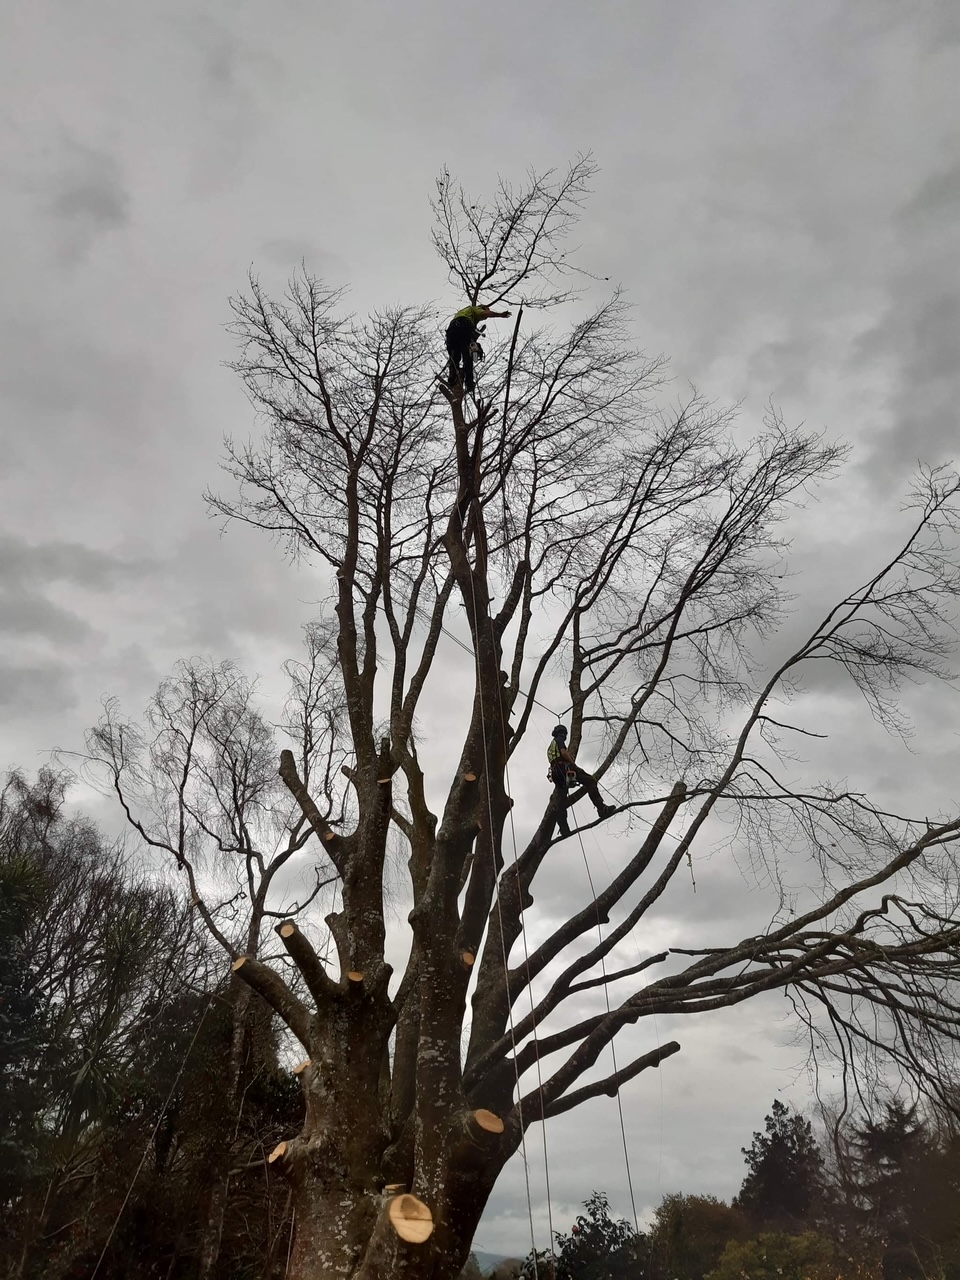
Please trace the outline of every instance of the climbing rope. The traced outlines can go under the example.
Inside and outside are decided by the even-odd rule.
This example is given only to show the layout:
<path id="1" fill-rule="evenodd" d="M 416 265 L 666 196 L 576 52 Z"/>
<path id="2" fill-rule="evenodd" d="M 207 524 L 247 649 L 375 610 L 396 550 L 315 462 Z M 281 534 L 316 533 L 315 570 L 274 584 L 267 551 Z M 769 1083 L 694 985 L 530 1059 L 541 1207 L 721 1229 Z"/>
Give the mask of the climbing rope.
<path id="1" fill-rule="evenodd" d="M 636 1233 L 640 1231 L 632 1177 L 621 1095 L 618 1086 L 616 1096 L 629 1195 Z M 603 932 L 596 892 L 582 836 L 579 830 L 577 834 L 591 892 L 596 910 L 597 933 L 601 946 L 603 942 Z M 607 1016 L 612 1013 L 608 984 L 604 980 L 603 987 Z M 614 1074 L 618 1072 L 618 1066 L 615 1042 L 611 1038 L 610 1045 Z M 607 973 L 604 955 L 600 955 L 601 976 L 606 979 Z"/>
<path id="2" fill-rule="evenodd" d="M 639 1234 L 639 1227 L 621 1096 L 619 1090 L 616 1095 L 629 1192 L 635 1228 Z M 663 1073 L 658 1071 L 659 1097 L 659 1123 L 657 1193 L 662 1194 L 662 1175 L 664 1116 L 664 1094 Z M 582 831 L 577 832 L 591 893 L 596 904 L 597 896 L 583 841 Z M 638 960 L 642 961 L 644 957 L 634 928 L 630 928 L 630 935 L 636 948 Z M 595 834 L 592 839 L 612 879 L 612 872 Z M 605 785 L 603 789 L 621 808 L 625 802 Z M 660 1035 L 656 1012 L 652 1011 L 655 1040 L 660 1044 Z M 616 1046 L 611 1040 L 611 1051 L 615 1073 L 617 1069 Z M 604 983 L 604 992 L 608 1015 L 611 1010 L 608 990 Z M 531 720 L 542 742 L 547 742 L 535 720 Z M 602 942 L 602 929 L 598 909 L 597 930 Z M 641 821 L 652 828 L 654 824 L 637 813 Z M 601 955 L 601 973 L 606 976 L 605 961 Z M 694 892 L 696 888 L 691 862 L 691 876 Z M 680 840 L 669 831 L 665 833 L 675 840 Z"/>
<path id="3" fill-rule="evenodd" d="M 496 857 L 491 838 L 491 857 L 493 861 L 494 882 L 501 948 L 501 955 L 507 999 L 507 1009 L 517 1095 L 518 1116 L 521 1132 L 521 1150 L 530 1230 L 534 1280 L 539 1280 L 539 1273 L 525 1128 L 522 1107 L 519 1068 L 517 1064 L 517 1047 L 512 1003 L 509 992 L 508 973 L 508 961 L 503 924 L 502 906 L 497 878 Z M 488 816 L 488 826 L 491 836 L 494 828 L 490 784 L 489 757 L 486 734 L 481 732 L 484 762 L 484 777 Z M 485 695 L 480 657 L 472 650 L 468 649 L 475 661 L 477 688 L 480 698 L 481 724 L 486 722 Z M 544 1128 L 544 1152 L 548 1218 L 550 1235 L 549 1250 L 553 1254 L 553 1228 L 549 1192 L 549 1174 L 545 1127 Z M 471 571 L 470 576 L 473 616 L 477 619 L 477 608 L 475 582 Z M 525 955 L 527 950 L 524 920 L 520 910 L 520 923 Z M 502 701 L 497 707 L 503 727 Z M 514 838 L 514 866 L 517 867 L 516 842 Z M 463 533 L 463 524 L 461 520 L 461 537 Z M 533 1038 L 536 1044 L 536 1028 Z"/>
<path id="4" fill-rule="evenodd" d="M 543 1098 L 543 1080 L 535 1013 L 535 1003 L 529 965 L 529 952 L 522 908 L 520 914 L 521 936 L 527 982 L 526 983 L 533 1026 L 532 1032 L 540 1105 L 541 1132 L 543 1141 L 545 1188 L 549 1236 L 549 1252 L 553 1255 L 554 1230 L 552 1215 L 552 1202 L 548 1160 L 546 1120 Z M 519 894 L 519 861 L 515 826 L 512 807 L 509 812 L 514 871 L 517 877 Z M 505 782 L 508 794 L 512 791 L 506 759 L 507 746 L 504 731 Z M 501 713 L 501 726 L 503 730 L 504 718 Z"/>

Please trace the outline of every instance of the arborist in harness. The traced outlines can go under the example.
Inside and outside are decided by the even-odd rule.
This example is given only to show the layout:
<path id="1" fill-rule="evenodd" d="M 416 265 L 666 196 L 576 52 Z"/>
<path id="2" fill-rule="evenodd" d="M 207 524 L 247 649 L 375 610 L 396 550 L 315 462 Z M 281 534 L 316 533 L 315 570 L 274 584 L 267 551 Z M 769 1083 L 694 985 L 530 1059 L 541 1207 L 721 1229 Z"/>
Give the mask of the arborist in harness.
<path id="1" fill-rule="evenodd" d="M 451 387 L 456 384 L 462 363 L 464 389 L 474 392 L 474 358 L 483 360 L 483 353 L 478 341 L 480 323 L 491 318 L 508 318 L 510 311 L 496 312 L 488 306 L 470 305 L 457 312 L 448 326 L 446 332 L 446 347 L 449 357 L 449 382 Z"/>
<path id="2" fill-rule="evenodd" d="M 561 724 L 553 728 L 551 741 L 547 749 L 547 756 L 550 767 L 548 777 L 554 784 L 559 800 L 557 823 L 561 836 L 569 836 L 570 832 L 567 820 L 568 792 L 571 785 L 581 785 L 585 788 L 600 818 L 610 817 L 615 811 L 615 806 L 604 804 L 595 778 L 579 767 L 566 745 L 567 729 Z"/>

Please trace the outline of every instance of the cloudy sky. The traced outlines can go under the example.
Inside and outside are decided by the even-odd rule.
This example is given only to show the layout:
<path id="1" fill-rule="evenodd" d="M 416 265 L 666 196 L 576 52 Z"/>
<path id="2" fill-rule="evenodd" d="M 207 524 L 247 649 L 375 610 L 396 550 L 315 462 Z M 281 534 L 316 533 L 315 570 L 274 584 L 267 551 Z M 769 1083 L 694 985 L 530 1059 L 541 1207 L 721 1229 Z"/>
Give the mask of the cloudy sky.
<path id="1" fill-rule="evenodd" d="M 960 396 L 960 6 L 897 0 L 591 0 L 496 0 L 480 5 L 290 0 L 16 0 L 5 8 L 0 42 L 3 286 L 0 290 L 0 408 L 5 436 L 0 523 L 0 703 L 4 733 L 0 765 L 36 769 L 52 746 L 76 750 L 107 692 L 135 711 L 180 655 L 234 658 L 269 681 L 296 646 L 319 590 L 315 579 L 284 564 L 270 543 L 241 528 L 221 537 L 200 496 L 217 483 L 223 434 L 257 430 L 232 373 L 227 301 L 252 267 L 275 287 L 302 261 L 333 284 L 350 286 L 355 310 L 403 301 L 458 305 L 430 248 L 428 195 L 444 163 L 476 192 L 591 149 L 601 167 L 580 235 L 586 266 L 625 285 L 639 346 L 671 356 L 674 377 L 758 421 L 767 402 L 853 446 L 849 470 L 797 523 L 798 557 L 812 599 L 851 585 L 865 551 L 897 535 L 899 500 L 913 465 L 955 457 Z M 670 1190 L 732 1195 L 743 1173 L 739 1153 L 776 1093 L 804 1104 L 810 1089 L 780 1001 L 682 1031 L 683 1052 L 624 1094 L 634 1191 L 641 1212 Z M 552 1221 L 560 1228 L 594 1186 L 607 1189 L 621 1213 L 629 1208 L 615 1104 L 606 1098 L 549 1126 Z M 669 903 L 657 928 L 675 938 L 707 918 L 741 929 L 758 894 L 730 865 L 713 864 Z M 931 807 L 956 797 L 956 695 L 919 690 L 913 699 Z M 873 739 L 857 718 L 855 744 L 828 745 L 828 758 L 884 794 L 921 766 L 900 744 Z M 507 1172 L 478 1238 L 484 1248 L 522 1251 L 530 1245 L 521 1169 Z M 546 1244 L 543 1160 L 533 1144 L 529 1156 L 539 1246 Z M 823 695 L 822 721 L 852 734 L 857 707 Z M 580 893 L 583 867 L 558 858 L 552 896 Z"/>

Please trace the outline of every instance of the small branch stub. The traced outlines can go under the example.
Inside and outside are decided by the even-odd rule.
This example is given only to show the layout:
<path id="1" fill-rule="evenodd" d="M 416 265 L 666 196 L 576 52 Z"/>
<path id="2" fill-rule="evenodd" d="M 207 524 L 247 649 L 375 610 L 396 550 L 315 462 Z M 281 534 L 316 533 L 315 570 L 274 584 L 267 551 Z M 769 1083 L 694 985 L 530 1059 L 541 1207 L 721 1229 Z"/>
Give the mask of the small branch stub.
<path id="1" fill-rule="evenodd" d="M 477 781 L 477 774 L 470 772 L 466 772 L 463 776 L 464 781 L 471 783 Z"/>
<path id="2" fill-rule="evenodd" d="M 399 1237 L 408 1243 L 423 1244 L 435 1230 L 431 1211 L 427 1205 L 409 1193 L 396 1196 L 390 1203 L 388 1213 L 391 1224 Z"/>
<path id="3" fill-rule="evenodd" d="M 268 1163 L 272 1164 L 283 1157 L 287 1150 L 287 1141 L 281 1141 L 273 1150 L 268 1157 Z"/>
<path id="4" fill-rule="evenodd" d="M 346 975 L 348 982 L 353 985 L 353 989 L 354 989 L 363 983 L 364 975 L 362 972 L 354 971 L 348 971 Z"/>
<path id="5" fill-rule="evenodd" d="M 295 1065 L 293 1069 L 293 1075 L 299 1075 L 309 1067 L 312 1065 L 312 1059 L 308 1058 Z"/>
<path id="6" fill-rule="evenodd" d="M 476 958 L 475 954 L 470 951 L 463 951 L 461 957 L 462 961 L 465 967 L 470 968 L 474 965 Z"/>
<path id="7" fill-rule="evenodd" d="M 387 1198 L 392 1198 L 404 1194 L 406 1190 L 406 1184 L 402 1183 L 395 1183 L 391 1184 L 386 1184 L 383 1189 L 383 1195 Z"/>
<path id="8" fill-rule="evenodd" d="M 231 967 L 233 972 L 238 971 L 245 963 L 248 957 L 244 956 L 239 956 L 234 962 Z"/>

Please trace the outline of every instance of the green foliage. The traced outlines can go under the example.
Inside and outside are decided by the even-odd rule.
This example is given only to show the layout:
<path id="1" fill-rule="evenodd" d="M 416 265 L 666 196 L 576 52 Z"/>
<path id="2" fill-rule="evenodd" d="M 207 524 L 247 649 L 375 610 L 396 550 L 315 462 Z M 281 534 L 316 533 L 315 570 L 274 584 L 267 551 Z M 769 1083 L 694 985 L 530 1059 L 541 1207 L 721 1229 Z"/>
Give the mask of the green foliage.
<path id="1" fill-rule="evenodd" d="M 960 1280 L 960 1138 L 949 1124 L 937 1134 L 932 1116 L 924 1121 L 917 1106 L 893 1097 L 874 1113 L 848 1126 L 844 1138 L 848 1157 L 842 1164 L 841 1202 L 835 1214 L 838 1230 L 851 1239 L 871 1240 L 884 1254 L 884 1275 L 899 1280 L 917 1277 Z"/>
<path id="2" fill-rule="evenodd" d="M 729 1241 L 743 1240 L 749 1233 L 744 1215 L 738 1209 L 710 1196 L 672 1194 L 665 1197 L 656 1211 L 653 1225 L 648 1237 L 650 1252 L 657 1274 L 675 1280 L 701 1280 L 717 1263 Z"/>
<path id="3" fill-rule="evenodd" d="M 800 1235 L 781 1233 L 764 1233 L 753 1239 L 743 1242 L 732 1242 L 727 1245 L 716 1268 L 707 1276 L 707 1280 L 836 1280 L 840 1277 L 845 1280 L 847 1273 L 841 1271 L 836 1249 L 832 1242 L 813 1232 L 807 1232 Z"/>
<path id="4" fill-rule="evenodd" d="M 862 1125 L 854 1129 L 853 1144 L 855 1151 L 855 1185 L 864 1225 L 875 1230 L 881 1226 L 904 1225 L 917 1205 L 920 1170 L 932 1153 L 932 1143 L 922 1123 L 918 1118 L 916 1105 L 908 1106 L 895 1097 L 885 1104 L 879 1116 L 866 1118 Z"/>
<path id="5" fill-rule="evenodd" d="M 555 1280 L 636 1280 L 644 1275 L 647 1252 L 646 1239 L 625 1220 L 614 1220 L 610 1215 L 609 1199 L 605 1193 L 594 1191 L 584 1203 L 585 1213 L 578 1216 L 569 1233 L 555 1233 Z M 523 1275 L 528 1278 L 534 1275 L 533 1255 L 526 1260 Z M 539 1263 L 548 1255 L 538 1254 L 538 1272 L 543 1275 L 544 1269 Z"/>
<path id="6" fill-rule="evenodd" d="M 779 1100 L 775 1100 L 770 1114 L 765 1117 L 765 1133 L 754 1133 L 751 1146 L 742 1150 L 749 1169 L 735 1203 L 754 1224 L 774 1227 L 784 1230 L 799 1230 L 816 1221 L 822 1194 L 823 1161 L 809 1122 L 801 1116 L 794 1114 Z"/>
<path id="7" fill-rule="evenodd" d="M 35 991 L 35 977 L 29 954 L 24 944 L 25 923 L 45 890 L 41 870 L 29 857 L 0 845 L 0 1078 L 4 1082 L 0 1094 L 0 1200 L 9 1198 L 27 1175 L 35 1152 L 37 1118 L 43 1106 L 43 1086 L 36 1064 L 39 1051 L 45 1046 L 46 1036 Z"/>
<path id="8" fill-rule="evenodd" d="M 250 996 L 239 984 L 226 990 L 212 988 L 210 947 L 194 929 L 190 910 L 171 888 L 145 881 L 124 849 L 106 843 L 92 824 L 64 813 L 65 778 L 44 770 L 33 783 L 14 773 L 0 793 L 0 1212 L 0 1273 L 24 1280 L 79 1280 L 92 1274 L 107 1243 L 97 1280 L 190 1276 L 209 1196 L 210 1171 L 217 1160 L 235 1170 L 221 1250 L 221 1280 L 282 1275 L 289 1235 L 288 1188 L 269 1173 L 265 1155 L 301 1122 L 302 1105 L 298 1082 L 278 1066 L 273 1023 L 265 1006 L 255 1005 L 245 1020 L 240 1086 L 243 1102 L 239 1118 L 227 1107 L 223 1073 L 233 1037 L 235 1000 Z"/>

